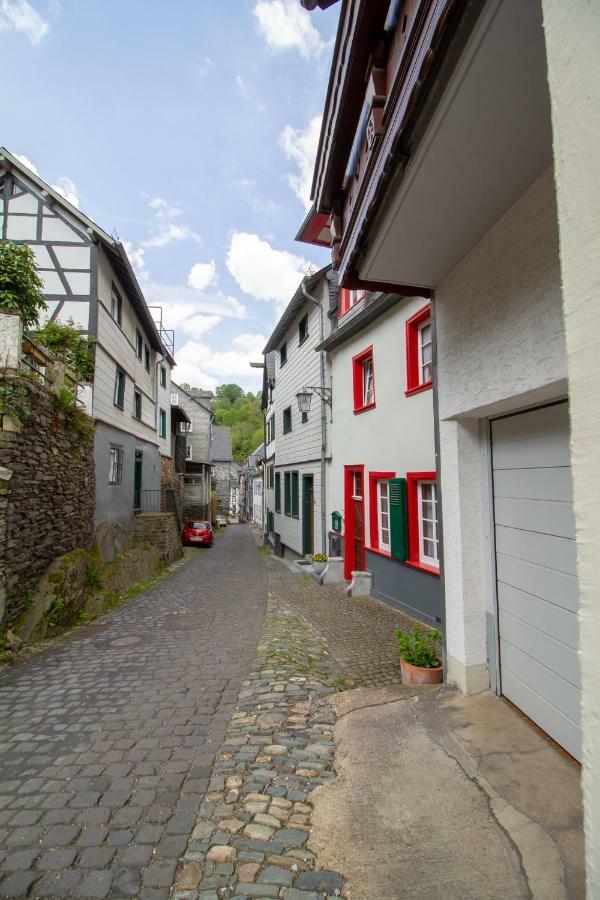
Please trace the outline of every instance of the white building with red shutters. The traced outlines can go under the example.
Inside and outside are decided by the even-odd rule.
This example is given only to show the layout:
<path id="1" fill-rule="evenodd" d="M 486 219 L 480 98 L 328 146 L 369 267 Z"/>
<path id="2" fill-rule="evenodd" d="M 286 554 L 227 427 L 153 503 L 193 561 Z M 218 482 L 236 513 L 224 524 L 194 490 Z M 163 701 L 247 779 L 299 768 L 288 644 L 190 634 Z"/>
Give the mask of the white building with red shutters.
<path id="1" fill-rule="evenodd" d="M 371 574 L 372 595 L 433 626 L 442 623 L 442 592 L 439 574 L 439 547 L 432 383 L 432 338 L 429 302 L 422 298 L 341 289 L 337 308 L 330 311 L 333 330 L 320 347 L 327 351 L 328 378 L 332 391 L 332 420 L 330 428 L 327 504 L 330 511 L 329 556 L 344 556 L 344 577 L 349 581 L 354 571 L 367 571 Z"/>

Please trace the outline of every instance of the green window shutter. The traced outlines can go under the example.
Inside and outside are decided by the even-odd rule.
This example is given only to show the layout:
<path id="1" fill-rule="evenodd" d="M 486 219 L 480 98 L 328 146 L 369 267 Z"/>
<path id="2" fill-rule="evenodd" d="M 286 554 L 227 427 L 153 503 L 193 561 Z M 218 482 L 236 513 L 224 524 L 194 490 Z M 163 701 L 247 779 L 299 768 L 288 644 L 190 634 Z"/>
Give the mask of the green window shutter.
<path id="1" fill-rule="evenodd" d="M 408 556 L 407 500 L 406 478 L 395 478 L 389 480 L 389 497 L 391 540 L 391 556 L 404 562 Z"/>
<path id="2" fill-rule="evenodd" d="M 284 473 L 284 513 L 289 516 L 291 513 L 291 476 L 289 472 Z"/>
<path id="3" fill-rule="evenodd" d="M 280 473 L 275 473 L 275 512 L 281 512 L 281 478 Z"/>
<path id="4" fill-rule="evenodd" d="M 293 517 L 299 517 L 299 472 L 292 472 L 292 497 L 291 512 Z"/>

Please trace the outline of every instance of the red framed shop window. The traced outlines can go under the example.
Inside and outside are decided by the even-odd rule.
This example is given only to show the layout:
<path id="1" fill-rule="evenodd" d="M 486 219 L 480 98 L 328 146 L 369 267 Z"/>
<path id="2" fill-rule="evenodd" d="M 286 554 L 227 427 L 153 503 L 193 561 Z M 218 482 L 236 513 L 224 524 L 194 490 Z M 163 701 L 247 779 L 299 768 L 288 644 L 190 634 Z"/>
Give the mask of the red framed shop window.
<path id="1" fill-rule="evenodd" d="M 395 472 L 369 472 L 369 506 L 370 550 L 377 551 L 387 556 L 391 556 L 391 517 L 389 491 L 389 480 L 395 478 Z"/>
<path id="2" fill-rule="evenodd" d="M 376 406 L 375 397 L 374 364 L 373 353 L 373 347 L 371 346 L 352 358 L 353 393 L 354 401 L 354 414 L 361 413 Z"/>
<path id="3" fill-rule="evenodd" d="M 345 288 L 340 289 L 339 303 L 338 318 L 340 318 L 364 298 L 366 293 L 365 290 L 356 290 Z"/>
<path id="4" fill-rule="evenodd" d="M 429 303 L 406 321 L 406 342 L 407 384 L 406 395 L 408 396 L 432 387 L 432 335 L 431 308 Z"/>
<path id="5" fill-rule="evenodd" d="M 433 574 L 439 575 L 439 528 L 436 472 L 416 472 L 406 474 L 407 485 L 408 531 L 409 557 L 405 564 Z"/>

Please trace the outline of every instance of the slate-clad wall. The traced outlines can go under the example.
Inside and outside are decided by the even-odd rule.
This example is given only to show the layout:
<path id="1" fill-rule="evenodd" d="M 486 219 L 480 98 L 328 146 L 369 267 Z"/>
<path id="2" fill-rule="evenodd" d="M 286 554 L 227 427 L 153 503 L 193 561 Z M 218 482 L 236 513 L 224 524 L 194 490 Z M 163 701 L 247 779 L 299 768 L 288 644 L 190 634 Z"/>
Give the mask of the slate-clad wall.
<path id="1" fill-rule="evenodd" d="M 0 626 L 11 625 L 27 606 L 28 594 L 54 558 L 76 548 L 88 546 L 92 536 L 95 499 L 93 437 L 83 438 L 66 426 L 62 412 L 56 414 L 53 397 L 44 386 L 20 374 L 4 372 L 0 378 L 0 395 L 4 400 L 9 392 L 19 391 L 18 406 L 27 412 L 26 420 L 17 431 L 5 415 L 0 417 L 0 463 L 11 475 L 2 479 L 0 491 L 0 614 Z"/>
<path id="2" fill-rule="evenodd" d="M 439 577 L 414 570 L 398 561 L 366 549 L 366 567 L 372 574 L 372 584 L 371 595 L 434 627 L 441 627 L 442 587 Z"/>

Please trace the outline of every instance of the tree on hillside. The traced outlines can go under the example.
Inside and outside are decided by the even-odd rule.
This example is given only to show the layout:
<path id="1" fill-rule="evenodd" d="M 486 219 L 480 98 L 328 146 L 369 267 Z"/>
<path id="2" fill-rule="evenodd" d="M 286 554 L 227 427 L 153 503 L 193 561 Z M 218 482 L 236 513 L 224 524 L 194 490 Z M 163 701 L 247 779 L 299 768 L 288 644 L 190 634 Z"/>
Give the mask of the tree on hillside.
<path id="1" fill-rule="evenodd" d="M 236 461 L 243 461 L 264 439 L 264 421 L 261 406 L 261 391 L 254 394 L 250 392 L 246 394 L 238 384 L 227 384 L 216 388 L 216 398 L 211 405 L 217 424 L 230 427 L 232 442 L 233 456 Z"/>

